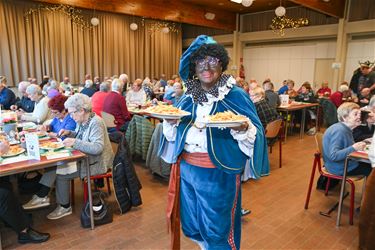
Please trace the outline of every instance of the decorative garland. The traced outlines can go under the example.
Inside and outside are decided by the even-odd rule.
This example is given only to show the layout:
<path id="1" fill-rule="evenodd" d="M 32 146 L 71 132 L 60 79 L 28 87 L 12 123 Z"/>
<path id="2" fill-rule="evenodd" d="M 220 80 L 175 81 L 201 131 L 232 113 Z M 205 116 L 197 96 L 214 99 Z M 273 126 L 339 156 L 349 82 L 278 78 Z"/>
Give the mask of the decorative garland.
<path id="1" fill-rule="evenodd" d="M 28 22 L 30 17 L 31 16 L 35 13 L 41 14 L 40 13 L 40 12 L 45 11 L 56 13 L 56 12 L 61 13 L 65 15 L 75 24 L 83 30 L 84 29 L 88 29 L 92 28 L 92 27 L 88 21 L 84 20 L 80 10 L 72 6 L 62 4 L 58 5 L 45 5 L 41 4 L 36 8 L 30 8 L 25 14 L 25 18 L 26 22 Z"/>
<path id="2" fill-rule="evenodd" d="M 303 18 L 295 19 L 284 16 L 278 17 L 280 16 L 277 16 L 272 19 L 272 23 L 270 26 L 271 29 L 275 32 L 280 34 L 280 36 L 284 36 L 285 34 L 285 30 L 283 30 L 287 28 L 291 28 L 295 29 L 298 28 L 302 26 L 306 26 L 310 23 L 309 22 L 307 18 Z"/>

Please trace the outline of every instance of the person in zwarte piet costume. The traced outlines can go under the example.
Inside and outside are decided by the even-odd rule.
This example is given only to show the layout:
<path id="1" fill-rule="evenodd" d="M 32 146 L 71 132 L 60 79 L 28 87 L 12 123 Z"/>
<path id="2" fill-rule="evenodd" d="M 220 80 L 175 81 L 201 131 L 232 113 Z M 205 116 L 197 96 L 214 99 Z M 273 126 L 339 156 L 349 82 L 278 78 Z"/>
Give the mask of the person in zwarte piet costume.
<path id="1" fill-rule="evenodd" d="M 172 250 L 180 248 L 179 229 L 181 220 L 183 233 L 198 244 L 203 249 L 240 249 L 241 229 L 241 175 L 248 159 L 250 163 L 250 175 L 256 179 L 269 174 L 269 166 L 266 142 L 262 125 L 257 115 L 254 105 L 247 94 L 235 84 L 235 80 L 232 76 L 221 73 L 226 70 L 229 60 L 228 54 L 223 46 L 218 44 L 210 37 L 201 34 L 181 57 L 179 73 L 186 86 L 187 90 L 176 106 L 192 114 L 178 120 L 163 120 L 163 134 L 160 144 L 159 154 L 166 162 L 173 163 L 169 185 L 167 215 L 172 236 L 171 243 Z M 228 111 L 245 116 L 250 119 L 237 127 L 227 128 L 206 127 L 204 121 L 208 115 Z"/>

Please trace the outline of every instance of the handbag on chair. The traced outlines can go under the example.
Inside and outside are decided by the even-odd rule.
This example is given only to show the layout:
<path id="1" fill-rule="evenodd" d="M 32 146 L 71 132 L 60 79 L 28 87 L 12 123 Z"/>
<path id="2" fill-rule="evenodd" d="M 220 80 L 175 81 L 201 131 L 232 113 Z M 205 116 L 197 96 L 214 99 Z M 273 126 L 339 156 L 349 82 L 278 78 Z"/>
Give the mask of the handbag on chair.
<path id="1" fill-rule="evenodd" d="M 93 195 L 93 207 L 94 225 L 97 226 L 107 224 L 112 222 L 113 220 L 113 214 L 111 210 L 105 201 L 103 197 L 103 193 L 99 192 L 94 192 Z M 81 224 L 83 228 L 90 228 L 91 224 L 90 223 L 90 212 L 89 201 L 87 200 L 84 205 L 81 212 Z"/>

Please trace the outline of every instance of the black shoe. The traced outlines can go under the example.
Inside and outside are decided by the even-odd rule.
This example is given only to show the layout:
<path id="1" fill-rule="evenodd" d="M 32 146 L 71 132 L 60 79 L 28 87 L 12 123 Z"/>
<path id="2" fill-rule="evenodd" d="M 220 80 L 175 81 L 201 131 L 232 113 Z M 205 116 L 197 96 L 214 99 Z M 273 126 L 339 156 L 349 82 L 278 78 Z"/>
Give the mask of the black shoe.
<path id="1" fill-rule="evenodd" d="M 20 244 L 33 243 L 41 243 L 46 241 L 50 238 L 50 234 L 46 233 L 42 233 L 38 232 L 31 228 L 28 228 L 26 232 L 23 232 L 19 233 L 18 237 L 18 241 Z"/>

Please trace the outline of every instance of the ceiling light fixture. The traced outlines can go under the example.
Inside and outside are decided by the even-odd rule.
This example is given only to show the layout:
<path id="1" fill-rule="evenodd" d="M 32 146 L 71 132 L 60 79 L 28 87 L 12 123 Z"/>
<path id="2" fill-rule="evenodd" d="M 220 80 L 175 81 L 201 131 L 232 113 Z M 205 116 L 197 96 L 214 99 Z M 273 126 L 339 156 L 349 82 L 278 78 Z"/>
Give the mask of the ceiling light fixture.
<path id="1" fill-rule="evenodd" d="M 242 5 L 245 7 L 250 7 L 253 3 L 254 0 L 242 0 Z"/>
<path id="2" fill-rule="evenodd" d="M 208 13 L 204 13 L 206 14 L 204 15 L 207 20 L 213 20 L 215 18 L 215 14 L 214 13 L 206 12 Z"/>
<path id="3" fill-rule="evenodd" d="M 134 31 L 138 29 L 138 27 L 137 23 L 134 23 L 134 22 L 130 24 L 130 28 L 133 32 Z"/>
<path id="4" fill-rule="evenodd" d="M 231 1 L 236 3 L 241 4 L 245 7 L 249 7 L 253 4 L 254 0 L 231 0 Z"/>
<path id="5" fill-rule="evenodd" d="M 273 31 L 277 33 L 281 36 L 285 36 L 285 29 L 287 28 L 291 28 L 295 29 L 300 27 L 302 26 L 306 26 L 310 23 L 309 22 L 307 18 L 303 18 L 295 19 L 285 16 L 286 12 L 286 8 L 282 6 L 281 0 L 280 1 L 280 6 L 275 9 L 275 11 L 276 17 L 273 18 L 270 27 Z"/>
<path id="6" fill-rule="evenodd" d="M 275 11 L 276 16 L 281 17 L 285 15 L 286 14 L 286 10 L 285 7 L 281 6 L 280 6 L 276 8 Z"/>

